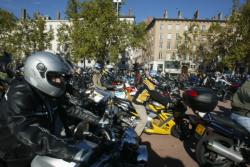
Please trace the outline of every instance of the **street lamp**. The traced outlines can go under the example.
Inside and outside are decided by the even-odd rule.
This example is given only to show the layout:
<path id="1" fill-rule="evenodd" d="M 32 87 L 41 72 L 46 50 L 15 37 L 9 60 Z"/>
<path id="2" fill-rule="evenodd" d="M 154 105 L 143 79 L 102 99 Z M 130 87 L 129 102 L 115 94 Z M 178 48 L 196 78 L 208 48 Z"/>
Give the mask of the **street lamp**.
<path id="1" fill-rule="evenodd" d="M 119 3 L 122 3 L 122 0 L 113 0 L 113 2 L 117 4 L 117 16 L 119 16 Z"/>

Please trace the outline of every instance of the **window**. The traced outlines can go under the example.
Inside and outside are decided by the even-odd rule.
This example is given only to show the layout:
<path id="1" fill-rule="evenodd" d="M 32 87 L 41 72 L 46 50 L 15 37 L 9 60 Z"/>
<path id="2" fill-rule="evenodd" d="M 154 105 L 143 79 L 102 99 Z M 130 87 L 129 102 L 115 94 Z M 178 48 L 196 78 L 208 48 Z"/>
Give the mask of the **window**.
<path id="1" fill-rule="evenodd" d="M 163 42 L 160 42 L 159 47 L 162 48 L 163 48 Z"/>
<path id="2" fill-rule="evenodd" d="M 164 27 L 163 23 L 161 23 L 160 25 L 160 29 L 161 31 Z"/>
<path id="3" fill-rule="evenodd" d="M 91 62 L 91 60 L 88 60 L 89 65 Z"/>
<path id="4" fill-rule="evenodd" d="M 164 34 L 160 33 L 160 39 L 163 39 L 163 35 Z"/>
<path id="5" fill-rule="evenodd" d="M 53 26 L 52 28 L 52 25 L 49 25 L 49 30 L 52 30 Z"/>
<path id="6" fill-rule="evenodd" d="M 176 31 L 179 31 L 180 29 L 180 25 L 178 23 L 176 26 Z"/>
<path id="7" fill-rule="evenodd" d="M 158 72 L 162 72 L 163 70 L 163 64 L 158 64 L 157 66 L 157 70 Z"/>
<path id="8" fill-rule="evenodd" d="M 167 50 L 171 50 L 171 41 L 168 41 L 167 44 Z"/>
<path id="9" fill-rule="evenodd" d="M 168 34 L 167 39 L 172 39 L 172 34 Z"/>
<path id="10" fill-rule="evenodd" d="M 168 30 L 171 30 L 172 29 L 172 25 L 168 25 Z"/>
<path id="11" fill-rule="evenodd" d="M 206 26 L 204 25 L 202 25 L 202 30 L 203 32 L 206 31 Z"/>
<path id="12" fill-rule="evenodd" d="M 189 27 L 186 25 L 184 29 L 187 31 Z"/>
<path id="13" fill-rule="evenodd" d="M 162 52 L 160 50 L 158 59 L 162 59 Z"/>

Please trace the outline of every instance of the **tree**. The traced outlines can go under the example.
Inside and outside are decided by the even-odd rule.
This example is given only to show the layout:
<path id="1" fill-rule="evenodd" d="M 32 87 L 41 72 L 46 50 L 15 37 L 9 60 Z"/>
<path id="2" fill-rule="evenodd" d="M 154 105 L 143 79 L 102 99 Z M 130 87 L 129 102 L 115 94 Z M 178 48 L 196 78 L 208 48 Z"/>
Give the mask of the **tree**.
<path id="1" fill-rule="evenodd" d="M 239 14 L 234 14 L 231 18 L 229 24 L 229 30 L 234 33 L 230 33 L 232 34 L 225 40 L 230 40 L 231 44 L 228 49 L 228 54 L 225 58 L 224 61 L 228 64 L 232 65 L 236 62 L 240 62 L 246 65 L 250 66 L 250 47 L 249 49 L 250 43 L 250 3 L 246 3 L 241 9 Z"/>
<path id="2" fill-rule="evenodd" d="M 79 11 L 79 7 L 80 3 L 79 0 L 68 0 L 67 8 L 66 10 L 66 14 L 68 19 L 77 19 L 77 16 Z"/>
<path id="3" fill-rule="evenodd" d="M 146 33 L 144 24 L 134 25 L 125 21 L 120 21 L 116 14 L 116 7 L 112 0 L 94 0 L 90 1 L 86 1 L 82 2 L 79 6 L 78 19 L 72 21 L 72 26 L 70 36 L 72 47 L 72 53 L 76 61 L 83 58 L 92 58 L 98 60 L 104 61 L 108 59 L 112 60 L 116 60 L 119 54 L 123 52 L 128 46 L 134 47 L 143 46 L 139 44 L 143 39 Z M 143 27 L 145 32 L 144 34 Z"/>
<path id="4" fill-rule="evenodd" d="M 249 50 L 250 42 L 250 3 L 246 3 L 239 11 L 240 12 L 234 12 L 232 16 L 230 18 L 225 27 L 222 29 L 215 28 L 210 31 L 216 32 L 217 35 L 212 38 L 210 38 L 211 48 L 210 56 L 214 57 L 216 56 L 220 56 L 223 64 L 228 66 L 232 68 L 232 69 L 236 68 L 239 63 L 244 64 L 250 66 L 250 48 Z"/>
<path id="5" fill-rule="evenodd" d="M 31 53 L 37 51 L 41 51 L 45 50 L 51 46 L 50 42 L 53 38 L 53 32 L 51 31 L 46 31 L 45 28 L 45 22 L 42 17 L 39 17 L 35 19 L 27 19 L 19 20 L 15 29 L 15 30 L 12 31 L 11 36 L 12 41 L 14 50 L 14 55 L 16 59 L 21 59 L 23 55 L 27 56 Z"/>
<path id="6" fill-rule="evenodd" d="M 62 24 L 58 29 L 57 34 L 58 39 L 57 39 L 59 47 L 58 50 L 59 48 L 58 52 L 62 55 L 64 54 L 67 59 L 71 59 L 70 55 L 71 49 L 69 48 L 72 48 L 71 38 L 70 34 L 71 36 L 71 30 L 72 32 L 70 25 L 66 24 Z"/>
<path id="7" fill-rule="evenodd" d="M 10 52 L 12 51 L 11 44 L 12 46 L 10 37 L 11 33 L 15 27 L 16 25 L 17 18 L 11 13 L 7 11 L 0 8 L 0 54 L 4 52 L 5 51 Z"/>
<path id="8" fill-rule="evenodd" d="M 200 62 L 204 56 L 206 45 L 207 45 L 205 39 L 204 41 L 205 32 L 201 30 L 198 24 L 191 24 L 188 30 L 184 32 L 183 36 L 179 38 L 180 43 L 177 47 L 178 51 L 177 52 L 179 57 L 183 60 L 187 60 L 188 58 L 192 60 L 192 62 Z"/>

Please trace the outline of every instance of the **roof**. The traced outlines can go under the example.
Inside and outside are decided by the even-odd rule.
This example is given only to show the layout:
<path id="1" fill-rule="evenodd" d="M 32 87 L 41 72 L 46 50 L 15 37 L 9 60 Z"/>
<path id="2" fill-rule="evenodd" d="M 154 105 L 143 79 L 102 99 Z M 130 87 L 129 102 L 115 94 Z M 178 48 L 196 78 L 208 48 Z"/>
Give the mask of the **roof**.
<path id="1" fill-rule="evenodd" d="M 135 18 L 135 16 L 123 15 L 119 15 L 119 18 Z"/>
<path id="2" fill-rule="evenodd" d="M 181 21 L 196 22 L 217 22 L 224 23 L 228 21 L 226 20 L 220 20 L 216 19 L 218 20 L 206 19 L 191 19 L 185 18 L 181 19 L 177 18 L 153 18 L 153 20 L 149 23 L 148 27 L 149 27 L 153 26 L 156 21 Z"/>

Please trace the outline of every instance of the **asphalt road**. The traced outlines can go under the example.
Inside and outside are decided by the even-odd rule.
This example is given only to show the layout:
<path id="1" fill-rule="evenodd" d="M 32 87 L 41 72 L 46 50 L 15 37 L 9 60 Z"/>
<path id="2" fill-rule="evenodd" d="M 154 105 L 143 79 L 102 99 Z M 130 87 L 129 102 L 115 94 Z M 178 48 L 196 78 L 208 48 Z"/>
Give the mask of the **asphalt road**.
<path id="1" fill-rule="evenodd" d="M 149 154 L 149 167 L 199 167 L 199 166 L 195 159 L 195 151 L 196 143 L 195 139 L 191 139 L 184 142 L 170 135 L 152 135 L 142 134 L 141 139 L 142 137 L 142 142 L 148 146 Z M 225 103 L 223 103 L 219 102 L 218 106 L 214 110 L 219 112 L 223 111 L 227 114 L 231 106 L 229 101 Z M 192 112 L 189 108 L 188 113 L 192 114 Z"/>

